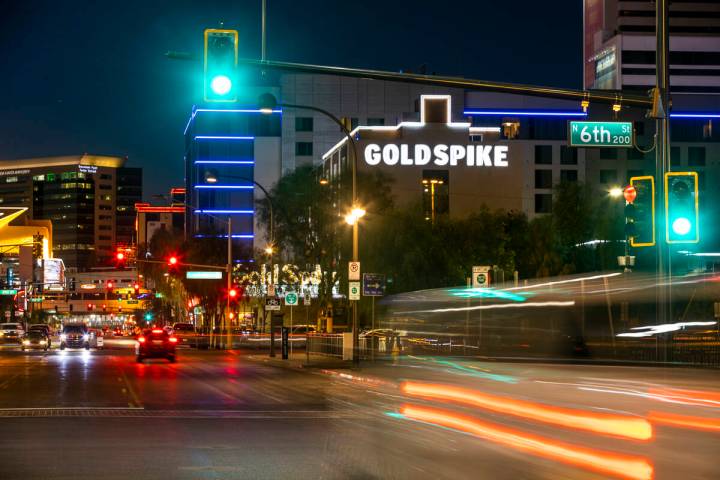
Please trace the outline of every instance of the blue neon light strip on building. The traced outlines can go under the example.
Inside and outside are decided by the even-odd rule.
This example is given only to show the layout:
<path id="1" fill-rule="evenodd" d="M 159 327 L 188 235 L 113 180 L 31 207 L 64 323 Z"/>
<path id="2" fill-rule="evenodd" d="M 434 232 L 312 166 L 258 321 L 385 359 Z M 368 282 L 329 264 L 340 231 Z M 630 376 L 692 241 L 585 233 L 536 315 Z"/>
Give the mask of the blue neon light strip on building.
<path id="1" fill-rule="evenodd" d="M 195 140 L 254 140 L 255 136 L 194 136 Z"/>
<path id="2" fill-rule="evenodd" d="M 195 189 L 244 189 L 249 190 L 255 187 L 252 185 L 195 185 Z"/>
<path id="3" fill-rule="evenodd" d="M 465 115 L 492 116 L 539 116 L 562 117 L 586 117 L 588 113 L 580 111 L 545 111 L 523 110 L 466 110 L 462 113 Z"/>
<path id="4" fill-rule="evenodd" d="M 195 213 L 205 213 L 228 214 L 254 214 L 254 210 L 235 210 L 229 209 L 225 210 L 221 209 L 202 209 L 200 210 L 195 210 Z"/>
<path id="5" fill-rule="evenodd" d="M 240 161 L 234 160 L 198 160 L 193 163 L 196 164 L 202 164 L 235 165 L 252 165 L 256 162 L 249 160 Z"/>
<path id="6" fill-rule="evenodd" d="M 198 234 L 193 236 L 196 238 L 227 238 L 228 234 L 222 235 L 214 235 Z M 233 233 L 232 238 L 247 239 L 252 239 L 254 238 L 254 234 L 234 234 Z"/>
<path id="7" fill-rule="evenodd" d="M 670 115 L 671 118 L 700 118 L 698 119 L 705 118 L 720 118 L 720 113 L 702 113 L 680 112 L 671 112 Z"/>
<path id="8" fill-rule="evenodd" d="M 261 113 L 270 114 L 270 112 L 265 112 L 259 109 L 207 109 L 204 108 L 200 109 L 195 110 L 196 113 L 205 112 L 230 113 Z M 274 109 L 271 113 L 282 113 L 282 109 Z"/>

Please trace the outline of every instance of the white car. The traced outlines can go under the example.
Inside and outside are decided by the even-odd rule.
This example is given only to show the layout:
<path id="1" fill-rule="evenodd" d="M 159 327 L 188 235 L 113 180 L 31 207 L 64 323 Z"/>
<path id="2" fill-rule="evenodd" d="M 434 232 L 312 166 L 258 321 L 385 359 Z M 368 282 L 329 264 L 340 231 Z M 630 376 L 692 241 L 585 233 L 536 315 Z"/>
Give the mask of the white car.
<path id="1" fill-rule="evenodd" d="M 0 326 L 0 343 L 8 343 L 21 344 L 21 341 L 25 334 L 25 330 L 22 323 L 2 323 Z"/>

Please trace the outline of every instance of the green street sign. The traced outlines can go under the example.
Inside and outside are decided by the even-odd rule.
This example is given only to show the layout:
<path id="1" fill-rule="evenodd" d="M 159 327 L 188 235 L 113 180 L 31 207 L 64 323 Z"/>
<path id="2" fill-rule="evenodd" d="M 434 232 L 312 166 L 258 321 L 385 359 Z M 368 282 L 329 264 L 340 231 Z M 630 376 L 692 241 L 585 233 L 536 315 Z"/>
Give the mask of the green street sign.
<path id="1" fill-rule="evenodd" d="M 44 297 L 33 297 L 27 300 L 31 303 L 41 303 L 44 299 Z"/>
<path id="2" fill-rule="evenodd" d="M 298 305 L 298 297 L 297 293 L 293 292 L 288 292 L 285 297 L 285 304 L 289 306 L 294 306 Z"/>
<path id="3" fill-rule="evenodd" d="M 186 279 L 222 279 L 222 275 L 223 275 L 221 271 L 186 271 Z"/>
<path id="4" fill-rule="evenodd" d="M 13 296 L 17 294 L 17 289 L 0 289 L 0 295 L 13 295 Z"/>
<path id="5" fill-rule="evenodd" d="M 569 126 L 568 139 L 570 146 L 577 147 L 600 147 L 623 148 L 632 148 L 634 143 L 633 140 L 633 126 L 632 122 L 599 122 L 577 121 L 569 121 Z"/>

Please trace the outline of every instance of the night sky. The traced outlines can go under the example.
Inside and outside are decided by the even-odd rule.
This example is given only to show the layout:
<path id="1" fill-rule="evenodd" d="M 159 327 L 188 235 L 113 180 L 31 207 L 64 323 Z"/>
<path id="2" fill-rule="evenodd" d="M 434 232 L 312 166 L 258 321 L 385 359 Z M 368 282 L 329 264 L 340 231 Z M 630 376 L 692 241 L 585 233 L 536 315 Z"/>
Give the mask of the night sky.
<path id="1" fill-rule="evenodd" d="M 163 54 L 168 50 L 187 51 L 201 57 L 203 28 L 218 26 L 218 22 L 240 31 L 240 57 L 260 58 L 260 0 L 209 0 L 189 2 L 180 0 L 62 1 L 9 0 L 0 10 L 0 159 L 87 153 L 129 156 L 129 166 L 143 166 L 146 198 L 183 182 L 182 133 L 192 105 L 200 100 L 201 76 L 200 63 L 168 60 Z M 539 2 L 535 0 L 488 1 L 363 0 L 354 2 L 326 1 L 268 0 L 268 59 L 387 70 L 417 70 L 426 63 L 428 73 L 577 88 L 581 87 L 582 1 Z"/>

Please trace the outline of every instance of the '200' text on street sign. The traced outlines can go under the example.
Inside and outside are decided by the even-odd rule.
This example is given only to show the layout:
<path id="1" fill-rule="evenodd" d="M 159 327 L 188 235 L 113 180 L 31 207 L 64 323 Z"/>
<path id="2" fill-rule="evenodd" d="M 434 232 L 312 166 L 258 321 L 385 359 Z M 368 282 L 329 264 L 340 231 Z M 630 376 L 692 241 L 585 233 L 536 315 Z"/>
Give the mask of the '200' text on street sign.
<path id="1" fill-rule="evenodd" d="M 570 146 L 577 147 L 602 147 L 633 148 L 633 126 L 632 122 L 600 122 L 570 121 L 568 137 Z"/>

